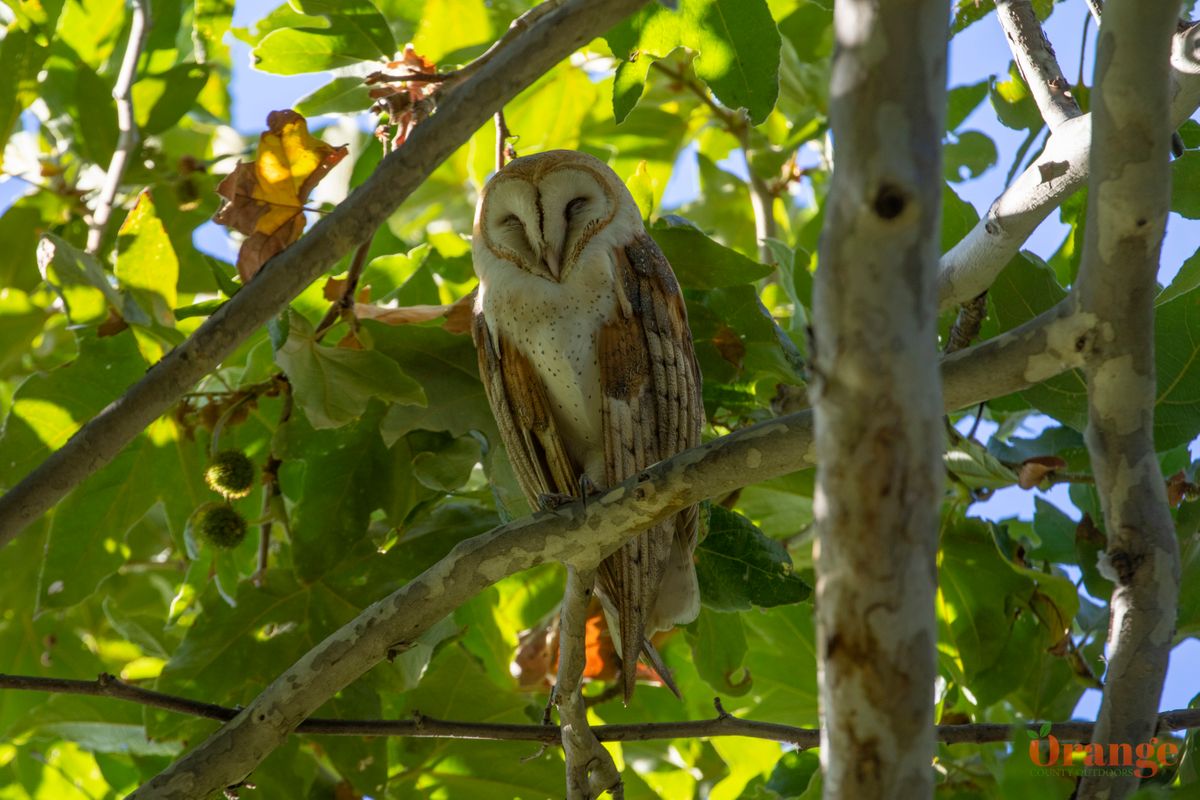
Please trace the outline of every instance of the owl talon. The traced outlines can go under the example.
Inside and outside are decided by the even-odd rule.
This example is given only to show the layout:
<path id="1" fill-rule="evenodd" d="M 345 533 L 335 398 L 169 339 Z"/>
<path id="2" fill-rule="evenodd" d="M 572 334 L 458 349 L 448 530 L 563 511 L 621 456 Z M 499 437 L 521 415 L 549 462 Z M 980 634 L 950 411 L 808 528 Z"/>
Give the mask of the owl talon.
<path id="1" fill-rule="evenodd" d="M 579 499 L 578 497 L 564 493 L 543 493 L 538 495 L 537 502 L 540 511 L 556 511 L 561 508 L 573 503 Z"/>

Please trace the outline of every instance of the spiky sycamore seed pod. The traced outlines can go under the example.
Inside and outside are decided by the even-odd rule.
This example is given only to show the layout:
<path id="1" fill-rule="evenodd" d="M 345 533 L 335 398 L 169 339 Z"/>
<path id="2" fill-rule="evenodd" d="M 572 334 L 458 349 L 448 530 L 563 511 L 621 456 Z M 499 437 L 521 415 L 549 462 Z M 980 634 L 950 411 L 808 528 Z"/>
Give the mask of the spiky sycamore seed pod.
<path id="1" fill-rule="evenodd" d="M 192 528 L 197 539 L 207 542 L 220 549 L 231 549 L 237 546 L 245 537 L 247 530 L 247 523 L 240 513 L 227 504 L 219 502 L 210 502 L 198 508 L 192 515 Z"/>
<path id="2" fill-rule="evenodd" d="M 241 450 L 231 449 L 218 453 L 205 471 L 205 481 L 210 488 L 227 499 L 236 499 L 244 497 L 249 494 L 254 484 L 255 476 L 255 469 L 249 458 Z"/>

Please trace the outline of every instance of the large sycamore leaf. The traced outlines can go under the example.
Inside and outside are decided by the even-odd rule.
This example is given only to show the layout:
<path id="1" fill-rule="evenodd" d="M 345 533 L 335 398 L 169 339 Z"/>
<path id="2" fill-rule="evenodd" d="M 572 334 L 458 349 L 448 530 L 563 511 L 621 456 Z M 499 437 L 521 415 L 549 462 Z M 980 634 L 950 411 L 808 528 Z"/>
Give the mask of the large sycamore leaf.
<path id="1" fill-rule="evenodd" d="M 1005 556 L 999 548 L 1002 531 L 975 520 L 952 519 L 943 523 L 939 556 L 939 583 L 938 612 L 942 627 L 939 647 L 944 665 L 964 680 L 981 708 L 1022 693 L 1024 687 L 1044 686 L 1048 680 L 1061 685 L 1061 698 L 1042 698 L 1041 702 L 1052 702 L 1061 714 L 1069 713 L 1083 685 L 1070 686 L 1071 670 L 1066 658 L 1049 653 L 1066 635 L 1079 608 L 1079 599 L 1073 584 L 1059 572 L 1043 573 L 1022 566 Z"/>
<path id="2" fill-rule="evenodd" d="M 750 283 L 770 275 L 773 270 L 712 239 L 689 221 L 681 217 L 670 215 L 654 223 L 649 232 L 668 259 L 682 287 L 688 289 L 712 289 Z"/>
<path id="3" fill-rule="evenodd" d="M 715 610 L 726 611 L 746 610 L 752 606 L 767 607 L 801 602 L 810 596 L 812 588 L 793 572 L 791 559 L 781 543 L 768 538 L 744 516 L 715 505 L 710 508 L 709 532 L 696 550 L 697 570 L 704 605 Z"/>
<path id="4" fill-rule="evenodd" d="M 351 67 L 392 55 L 396 49 L 396 43 L 386 20 L 369 0 L 292 0 L 284 13 L 274 12 L 258 24 L 257 30 L 260 34 L 265 26 L 269 31 L 256 41 L 252 56 L 258 69 L 278 74 L 295 74 Z"/>
<path id="5" fill-rule="evenodd" d="M 666 56 L 679 46 L 696 52 L 694 68 L 698 77 L 706 83 L 720 101 L 731 109 L 745 108 L 754 124 L 761 123 L 775 106 L 779 88 L 781 37 L 765 0 L 681 0 L 678 11 L 670 11 L 657 4 L 651 4 L 610 31 L 606 38 L 618 64 L 614 84 L 613 107 L 616 120 L 620 122 L 628 115 L 642 95 L 651 62 Z"/>
<path id="6" fill-rule="evenodd" d="M 336 428 L 361 416 L 372 398 L 412 405 L 425 405 L 426 397 L 421 385 L 403 373 L 397 362 L 378 351 L 329 347 L 318 343 L 312 325 L 299 313 L 289 313 L 286 339 L 276 347 L 275 360 L 287 375 L 293 386 L 296 400 L 314 428 Z"/>
<path id="7" fill-rule="evenodd" d="M 116 275 L 123 289 L 129 290 L 142 306 L 150 308 L 157 321 L 168 326 L 174 323 L 173 310 L 176 304 L 179 262 L 149 190 L 145 190 L 140 194 L 134 207 L 129 213 L 118 231 Z"/>
<path id="8" fill-rule="evenodd" d="M 349 152 L 346 146 L 333 147 L 309 134 L 305 118 L 292 110 L 271 111 L 267 119 L 268 130 L 261 135 L 257 156 L 254 162 L 242 162 L 218 185 L 218 191 L 225 201 L 214 217 L 214 221 L 247 235 L 238 254 L 237 267 L 243 282 L 249 281 L 270 258 L 299 238 L 305 226 L 304 206 L 311 191 Z"/>

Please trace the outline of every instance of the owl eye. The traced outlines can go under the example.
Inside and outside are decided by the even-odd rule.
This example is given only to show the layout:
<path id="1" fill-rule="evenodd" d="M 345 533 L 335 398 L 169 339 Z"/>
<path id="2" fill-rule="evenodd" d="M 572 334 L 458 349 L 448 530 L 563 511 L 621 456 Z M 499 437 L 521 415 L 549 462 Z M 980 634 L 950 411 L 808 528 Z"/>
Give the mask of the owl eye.
<path id="1" fill-rule="evenodd" d="M 518 228 L 523 226 L 519 218 L 514 214 L 509 214 L 501 220 L 501 224 L 510 228 Z"/>
<path id="2" fill-rule="evenodd" d="M 580 196 L 569 201 L 564 208 L 564 217 L 568 220 L 572 219 L 574 215 L 578 213 L 588 202 L 588 197 Z"/>

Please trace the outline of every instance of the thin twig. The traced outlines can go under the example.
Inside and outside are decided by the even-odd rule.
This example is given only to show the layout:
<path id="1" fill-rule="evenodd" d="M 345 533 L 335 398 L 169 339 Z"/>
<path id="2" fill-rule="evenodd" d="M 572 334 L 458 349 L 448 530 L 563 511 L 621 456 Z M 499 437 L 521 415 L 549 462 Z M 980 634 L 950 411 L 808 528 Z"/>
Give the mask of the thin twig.
<path id="1" fill-rule="evenodd" d="M 511 148 L 508 146 L 507 141 L 510 135 L 506 122 L 502 107 L 495 113 L 496 141 L 496 171 L 499 172 L 505 166 L 510 155 Z M 516 157 L 513 152 L 511 157 Z"/>
<path id="2" fill-rule="evenodd" d="M 255 586 L 262 586 L 269 565 L 270 543 L 273 526 L 275 507 L 279 504 L 282 493 L 279 481 L 279 470 L 283 463 L 273 448 L 262 472 L 264 489 L 262 507 L 263 521 L 260 527 L 260 538 L 257 556 L 257 567 L 252 579 Z M 291 382 L 284 376 L 280 376 L 281 389 L 283 393 L 283 403 L 278 422 L 280 427 L 290 419 L 294 404 Z M 286 518 L 283 522 L 286 533 L 288 529 Z"/>
<path id="3" fill-rule="evenodd" d="M 774 204 L 778 195 L 767 182 L 753 172 L 750 163 L 750 121 L 744 112 L 730 110 L 720 105 L 705 86 L 683 68 L 674 68 L 660 60 L 654 60 L 651 66 L 678 83 L 696 96 L 713 112 L 728 132 L 737 138 L 741 146 L 747 165 L 749 191 L 754 215 L 757 242 L 760 262 L 774 266 L 775 258 L 767 240 L 777 238 L 777 225 L 774 215 Z"/>
<path id="4" fill-rule="evenodd" d="M 95 256 L 99 251 L 116 196 L 128 164 L 140 142 L 140 134 L 136 123 L 131 93 L 139 59 L 149 28 L 149 12 L 146 0 L 131 0 L 131 17 L 129 38 L 113 91 L 116 108 L 119 134 L 117 143 L 93 211 L 89 228 L 86 251 Z"/>
<path id="5" fill-rule="evenodd" d="M 409 720 L 389 720 L 308 718 L 295 731 L 307 735 L 364 736 L 542 742 L 550 745 L 561 743 L 561 729 L 554 725 L 479 723 L 437 719 L 417 713 Z M 727 736 L 736 736 L 783 742 L 804 749 L 819 746 L 819 729 L 741 719 L 720 709 L 715 719 L 603 725 L 592 728 L 598 740 L 612 742 Z M 184 698 L 138 687 L 105 673 L 93 681 L 0 674 L 0 689 L 105 697 L 182 714 L 221 721 L 230 720 L 239 713 L 239 709 Z M 1009 741 L 1017 730 L 1039 731 L 1040 722 L 1023 723 L 977 723 L 937 726 L 937 740 L 947 744 L 982 743 Z M 1180 709 L 1159 713 L 1156 732 L 1200 729 L 1200 709 Z M 1088 741 L 1095 723 L 1078 721 L 1053 723 L 1049 732 L 1061 741 Z"/>
<path id="6" fill-rule="evenodd" d="M 319 342 L 327 332 L 341 317 L 343 313 L 353 308 L 358 284 L 362 274 L 373 239 L 373 236 L 361 244 L 354 254 L 341 295 L 338 299 L 332 302 L 331 306 L 315 329 L 315 339 Z"/>
<path id="7" fill-rule="evenodd" d="M 998 17 L 1007 39 L 1018 69 L 1028 85 L 1037 106 L 1048 127 L 1053 130 L 1066 120 L 1080 116 L 1082 112 L 1070 92 L 1070 87 L 1059 66 L 1053 49 L 1041 26 L 1030 0 L 997 0 L 996 7 Z"/>

